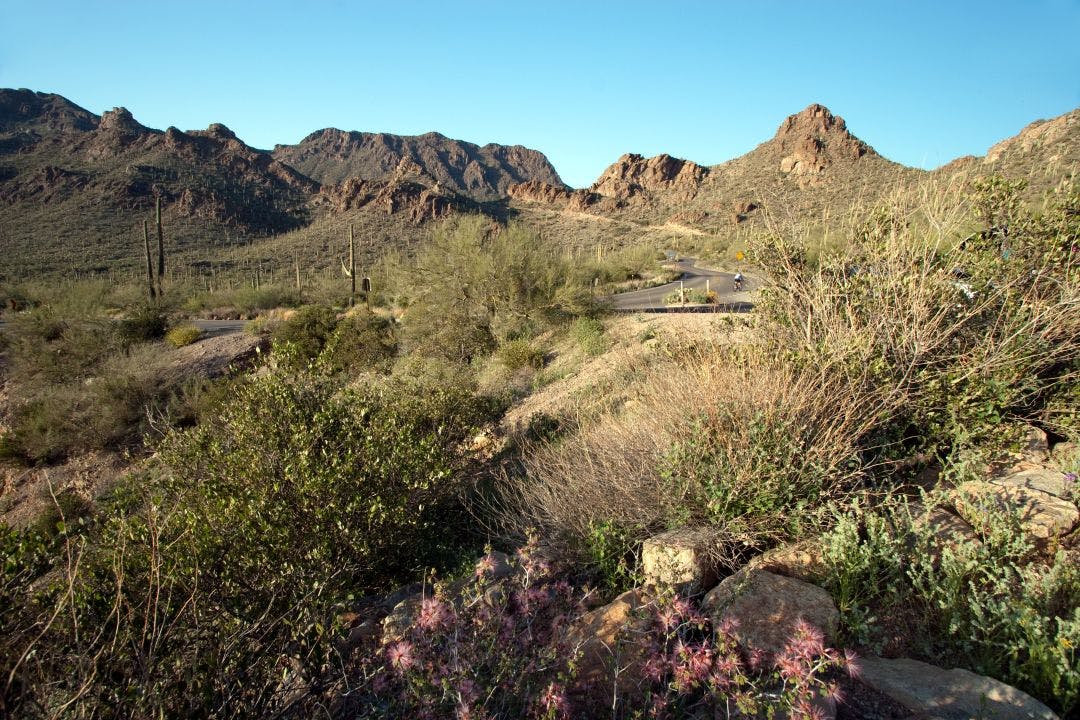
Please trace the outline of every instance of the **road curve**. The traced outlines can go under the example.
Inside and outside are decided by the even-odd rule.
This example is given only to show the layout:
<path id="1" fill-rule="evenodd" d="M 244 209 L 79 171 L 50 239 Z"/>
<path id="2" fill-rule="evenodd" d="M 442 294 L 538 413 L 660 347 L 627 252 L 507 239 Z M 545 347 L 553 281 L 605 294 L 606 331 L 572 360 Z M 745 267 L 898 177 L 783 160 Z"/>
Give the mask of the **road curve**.
<path id="1" fill-rule="evenodd" d="M 724 311 L 747 311 L 752 308 L 751 293 L 759 284 L 755 279 L 745 275 L 742 291 L 736 292 L 733 287 L 734 274 L 698 267 L 695 258 L 684 258 L 675 263 L 674 268 L 682 273 L 680 280 L 652 288 L 617 294 L 611 297 L 612 307 L 616 312 L 650 312 L 707 311 L 714 308 Z M 718 302 L 716 306 L 669 306 L 664 303 L 665 296 L 677 291 L 680 287 L 702 291 L 711 290 L 717 293 Z"/>

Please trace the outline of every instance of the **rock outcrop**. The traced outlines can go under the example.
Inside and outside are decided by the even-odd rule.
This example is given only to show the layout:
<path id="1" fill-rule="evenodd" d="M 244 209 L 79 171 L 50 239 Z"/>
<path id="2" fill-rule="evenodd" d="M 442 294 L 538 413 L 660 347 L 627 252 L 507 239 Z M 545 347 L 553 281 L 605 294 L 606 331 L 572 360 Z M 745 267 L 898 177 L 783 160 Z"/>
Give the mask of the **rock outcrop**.
<path id="1" fill-rule="evenodd" d="M 782 155 L 778 168 L 781 173 L 795 177 L 801 187 L 813 187 L 822 183 L 827 170 L 835 163 L 852 162 L 868 154 L 876 154 L 868 145 L 851 134 L 842 118 L 834 115 L 822 105 L 812 104 L 799 113 L 789 116 L 781 125 L 772 142 L 778 145 Z"/>
<path id="2" fill-rule="evenodd" d="M 509 186 L 535 180 L 557 187 L 565 187 L 554 168 L 542 153 L 525 147 L 490 144 L 481 146 L 432 133 L 416 136 L 403 136 L 384 133 L 349 132 L 329 127 L 311 134 L 295 145 L 276 145 L 273 156 L 324 184 L 337 184 L 351 177 L 366 180 L 388 180 L 404 160 L 440 184 L 441 190 L 467 196 L 475 200 L 492 200 L 506 196 Z"/>
<path id="3" fill-rule="evenodd" d="M 709 173 L 709 169 L 690 161 L 676 158 L 663 154 L 647 159 L 637 154 L 625 154 L 605 170 L 590 189 L 594 193 L 623 202 L 645 199 L 654 194 L 674 195 L 683 199 L 690 199 L 695 195 L 702 181 Z"/>
<path id="4" fill-rule="evenodd" d="M 839 612 L 829 594 L 821 588 L 806 582 L 760 570 L 743 570 L 727 578 L 706 594 L 702 602 L 702 609 L 711 617 L 714 627 L 733 625 L 733 633 L 743 647 L 749 651 L 762 651 L 773 655 L 781 653 L 795 633 L 799 623 L 804 621 L 822 632 L 828 642 L 835 634 L 839 625 Z"/>
<path id="5" fill-rule="evenodd" d="M 897 659 L 863 658 L 860 662 L 860 678 L 862 682 L 903 705 L 917 717 L 945 720 L 969 720 L 973 718 L 993 718 L 997 720 L 1057 720 L 1058 716 L 1046 706 L 1025 693 L 1002 682 L 960 668 L 949 670 L 911 659 Z"/>

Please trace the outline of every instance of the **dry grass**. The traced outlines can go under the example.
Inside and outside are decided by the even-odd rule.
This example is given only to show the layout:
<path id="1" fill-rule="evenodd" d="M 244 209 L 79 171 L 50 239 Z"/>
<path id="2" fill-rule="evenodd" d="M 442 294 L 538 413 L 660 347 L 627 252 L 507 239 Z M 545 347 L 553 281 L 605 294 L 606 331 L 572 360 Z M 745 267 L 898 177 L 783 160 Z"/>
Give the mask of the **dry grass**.
<path id="1" fill-rule="evenodd" d="M 718 553 L 727 560 L 803 534 L 815 524 L 818 510 L 852 492 L 887 487 L 900 460 L 919 451 L 937 455 L 948 465 L 962 465 L 964 451 L 1000 444 L 1004 422 L 1032 419 L 1054 387 L 1075 385 L 1080 349 L 1080 313 L 1075 255 L 1063 260 L 1053 244 L 1075 232 L 1075 216 L 1067 207 L 1055 218 L 1018 217 L 1009 255 L 979 245 L 981 235 L 963 244 L 973 221 L 961 187 L 925 187 L 902 193 L 867 222 L 838 231 L 848 235 L 841 251 L 807 263 L 805 236 L 778 236 L 756 248 L 767 278 L 756 320 L 756 341 L 736 347 L 698 348 L 651 369 L 635 401 L 582 425 L 571 435 L 527 449 L 524 473 L 505 482 L 510 526 L 536 525 L 570 550 L 586 551 L 598 527 L 615 526 L 635 540 L 674 525 L 710 526 L 717 538 Z"/>

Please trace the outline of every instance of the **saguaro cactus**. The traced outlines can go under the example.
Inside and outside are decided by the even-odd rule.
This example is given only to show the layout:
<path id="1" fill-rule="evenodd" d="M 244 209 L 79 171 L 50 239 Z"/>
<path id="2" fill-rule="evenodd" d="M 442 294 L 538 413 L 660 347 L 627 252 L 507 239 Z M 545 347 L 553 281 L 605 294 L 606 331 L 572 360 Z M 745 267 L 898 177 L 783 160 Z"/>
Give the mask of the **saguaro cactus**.
<path id="1" fill-rule="evenodd" d="M 154 282 L 154 277 L 149 237 L 148 232 L 147 222 L 144 218 L 142 222 L 142 227 L 144 243 L 148 295 L 151 302 L 155 300 L 156 296 Z"/>
<path id="2" fill-rule="evenodd" d="M 158 249 L 157 278 L 157 294 L 159 298 L 163 296 L 163 279 L 166 267 L 164 245 L 161 212 L 161 200 L 159 196 L 156 199 L 156 225 Z"/>
<path id="3" fill-rule="evenodd" d="M 349 224 L 349 259 L 347 267 L 344 260 L 341 261 L 343 273 L 350 279 L 350 284 L 349 307 L 354 305 L 356 289 L 355 254 L 353 225 Z"/>

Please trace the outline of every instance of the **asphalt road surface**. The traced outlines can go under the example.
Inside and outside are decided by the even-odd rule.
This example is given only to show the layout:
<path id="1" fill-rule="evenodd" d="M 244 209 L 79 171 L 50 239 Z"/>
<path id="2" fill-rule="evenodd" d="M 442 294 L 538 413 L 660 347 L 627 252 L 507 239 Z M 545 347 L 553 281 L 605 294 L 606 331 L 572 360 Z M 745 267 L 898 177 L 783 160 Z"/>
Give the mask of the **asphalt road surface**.
<path id="1" fill-rule="evenodd" d="M 734 274 L 697 267 L 695 258 L 685 258 L 675 263 L 675 269 L 682 272 L 681 280 L 663 285 L 636 291 L 622 293 L 612 296 L 613 309 L 622 312 L 652 312 L 707 311 L 715 309 L 719 311 L 747 311 L 752 308 L 750 293 L 758 284 L 754 279 L 745 275 L 742 290 L 736 293 L 733 287 Z M 665 296 L 677 291 L 680 287 L 702 291 L 711 290 L 717 292 L 718 302 L 716 306 L 669 306 L 664 303 Z"/>

